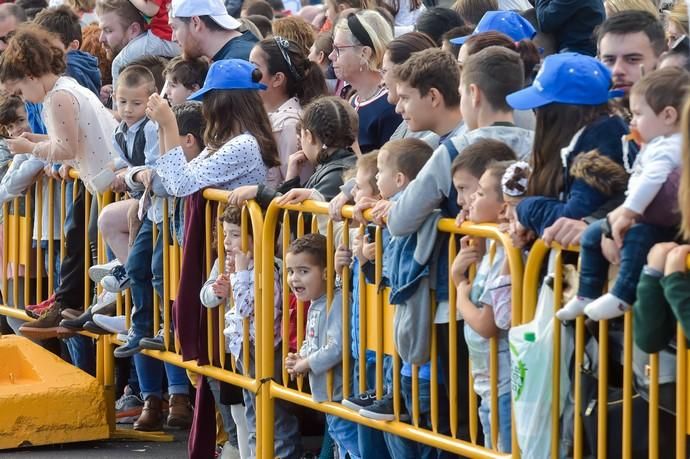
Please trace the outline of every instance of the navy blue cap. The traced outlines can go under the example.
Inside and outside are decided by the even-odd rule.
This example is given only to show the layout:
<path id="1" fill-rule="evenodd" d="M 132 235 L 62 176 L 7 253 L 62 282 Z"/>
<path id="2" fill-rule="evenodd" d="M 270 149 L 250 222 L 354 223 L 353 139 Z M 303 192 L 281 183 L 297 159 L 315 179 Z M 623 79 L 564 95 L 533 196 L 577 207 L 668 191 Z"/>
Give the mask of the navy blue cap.
<path id="1" fill-rule="evenodd" d="M 541 68 L 532 85 L 507 96 L 507 103 L 516 110 L 525 110 L 537 108 L 552 103 L 557 103 L 577 105 L 600 105 L 605 103 L 611 98 L 623 96 L 623 91 L 612 91 L 612 74 L 600 61 L 592 57 L 575 53 L 562 53 L 549 56 L 544 60 Z"/>
<path id="2" fill-rule="evenodd" d="M 519 14 L 513 11 L 488 11 L 481 19 L 473 31 L 472 35 L 451 39 L 450 43 L 457 45 L 461 45 L 473 35 L 485 32 L 492 31 L 501 32 L 516 41 L 520 41 L 524 39 L 531 39 L 535 36 L 537 32 L 530 22 L 525 19 Z"/>
<path id="3" fill-rule="evenodd" d="M 249 62 L 241 59 L 229 59 L 212 62 L 202 88 L 190 95 L 187 100 L 202 100 L 204 95 L 211 90 L 239 90 L 243 89 L 252 90 L 266 90 L 266 85 L 253 81 L 252 74 L 256 67 Z"/>

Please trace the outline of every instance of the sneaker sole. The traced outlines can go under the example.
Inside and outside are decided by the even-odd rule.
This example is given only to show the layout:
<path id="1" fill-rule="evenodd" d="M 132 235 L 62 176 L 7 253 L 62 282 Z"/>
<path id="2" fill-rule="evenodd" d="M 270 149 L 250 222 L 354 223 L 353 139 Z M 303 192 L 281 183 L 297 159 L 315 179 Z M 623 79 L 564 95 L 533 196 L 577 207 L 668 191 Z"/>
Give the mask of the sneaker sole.
<path id="1" fill-rule="evenodd" d="M 89 276 L 92 281 L 98 283 L 105 277 L 110 274 L 113 268 L 107 269 L 100 266 L 91 266 L 88 271 Z"/>
<path id="2" fill-rule="evenodd" d="M 125 358 L 130 357 L 140 352 L 142 348 L 139 346 L 137 346 L 132 348 L 128 348 L 124 350 L 120 350 L 120 348 L 115 349 L 114 352 L 114 357 L 119 358 Z"/>
<path id="3" fill-rule="evenodd" d="M 40 340 L 54 338 L 58 337 L 58 326 L 54 327 L 45 328 L 21 327 L 18 332 L 23 336 L 29 338 Z"/>
<path id="4" fill-rule="evenodd" d="M 113 327 L 108 326 L 105 322 L 100 321 L 97 317 L 93 317 L 93 322 L 104 330 L 109 331 L 107 332 L 115 334 L 126 333 L 128 329 L 116 329 Z"/>
<path id="5" fill-rule="evenodd" d="M 160 352 L 166 351 L 166 349 L 164 345 L 142 343 L 141 343 L 140 344 L 140 348 L 145 350 L 162 351 Z"/>
<path id="6" fill-rule="evenodd" d="M 370 419 L 382 421 L 393 421 L 396 417 L 392 414 L 385 414 L 374 412 L 369 411 L 365 409 L 360 409 L 359 414 L 364 417 Z"/>
<path id="7" fill-rule="evenodd" d="M 138 420 L 139 416 L 140 415 L 135 415 L 137 416 L 131 416 L 117 417 L 116 420 L 116 424 L 132 424 Z"/>
<path id="8" fill-rule="evenodd" d="M 350 401 L 350 400 L 345 399 L 343 400 L 342 400 L 341 404 L 347 408 L 357 412 L 360 410 L 365 408 L 369 406 L 369 405 L 365 406 L 359 405 Z"/>

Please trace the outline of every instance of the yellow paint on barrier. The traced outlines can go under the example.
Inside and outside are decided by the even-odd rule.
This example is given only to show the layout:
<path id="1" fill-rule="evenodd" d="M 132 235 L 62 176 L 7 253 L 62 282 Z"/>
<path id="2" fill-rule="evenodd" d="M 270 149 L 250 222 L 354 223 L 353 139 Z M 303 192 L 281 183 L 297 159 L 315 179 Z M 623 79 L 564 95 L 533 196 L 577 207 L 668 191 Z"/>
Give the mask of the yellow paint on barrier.
<path id="1" fill-rule="evenodd" d="M 109 438 L 103 389 L 97 380 L 25 338 L 14 336 L 0 336 L 0 449 L 16 448 L 22 446 L 52 444 L 103 439 Z"/>

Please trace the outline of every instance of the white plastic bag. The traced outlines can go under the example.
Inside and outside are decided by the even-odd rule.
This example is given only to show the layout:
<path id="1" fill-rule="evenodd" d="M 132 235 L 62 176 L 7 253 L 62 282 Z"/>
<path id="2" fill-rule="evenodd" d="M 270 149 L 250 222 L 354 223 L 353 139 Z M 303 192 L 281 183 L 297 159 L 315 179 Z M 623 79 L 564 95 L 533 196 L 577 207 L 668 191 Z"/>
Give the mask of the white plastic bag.
<path id="1" fill-rule="evenodd" d="M 509 332 L 509 339 L 511 355 L 511 386 L 517 436 L 522 458 L 530 459 L 550 458 L 552 385 L 553 341 L 554 319 L 553 300 L 553 290 L 543 282 L 539 295 L 534 319 L 529 323 L 511 328 Z M 562 414 L 568 388 L 570 384 L 565 363 L 564 347 L 561 345 L 560 412 Z M 553 251 L 549 259 L 549 272 L 552 272 Z"/>

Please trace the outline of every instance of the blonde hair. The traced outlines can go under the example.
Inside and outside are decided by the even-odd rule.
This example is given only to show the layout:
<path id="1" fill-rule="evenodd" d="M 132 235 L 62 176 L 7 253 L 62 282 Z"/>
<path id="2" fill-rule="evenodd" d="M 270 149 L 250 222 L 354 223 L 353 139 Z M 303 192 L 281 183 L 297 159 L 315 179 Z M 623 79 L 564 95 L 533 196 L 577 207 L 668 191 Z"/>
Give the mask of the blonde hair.
<path id="1" fill-rule="evenodd" d="M 681 211 L 681 234 L 685 240 L 690 240 L 690 99 L 688 99 L 683 107 L 682 126 L 683 141 L 682 150 L 682 168 L 678 196 L 678 204 Z"/>
<path id="2" fill-rule="evenodd" d="M 633 10 L 646 11 L 658 18 L 659 16 L 659 11 L 651 0 L 605 0 L 605 4 L 606 10 L 609 15 L 625 11 Z"/>
<path id="3" fill-rule="evenodd" d="M 672 22 L 683 31 L 683 33 L 687 34 L 689 29 L 689 24 L 687 4 L 683 1 L 678 1 L 672 9 L 668 10 L 664 13 L 664 17 L 667 23 Z"/>
<path id="4" fill-rule="evenodd" d="M 66 3 L 72 8 L 78 12 L 92 12 L 95 8 L 96 4 L 96 0 L 67 0 Z"/>
<path id="5" fill-rule="evenodd" d="M 367 62 L 367 68 L 371 71 L 377 71 L 381 69 L 383 57 L 389 42 L 393 40 L 393 31 L 390 25 L 380 13 L 372 10 L 361 10 L 355 13 L 373 45 L 372 52 Z M 352 37 L 352 42 L 362 45 L 349 28 L 347 16 L 339 19 L 334 32 L 341 31 L 349 33 Z"/>

